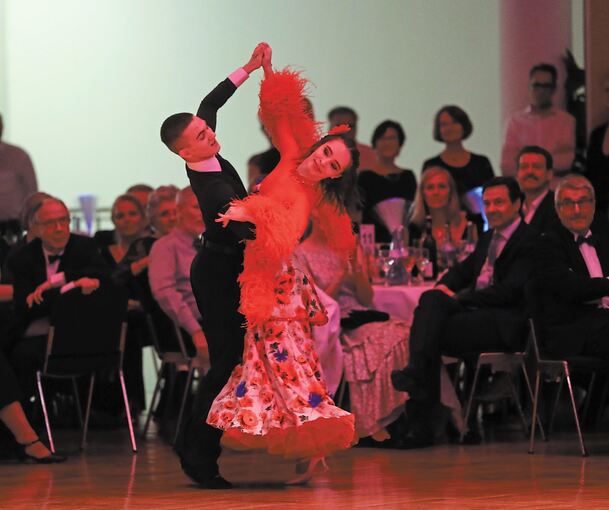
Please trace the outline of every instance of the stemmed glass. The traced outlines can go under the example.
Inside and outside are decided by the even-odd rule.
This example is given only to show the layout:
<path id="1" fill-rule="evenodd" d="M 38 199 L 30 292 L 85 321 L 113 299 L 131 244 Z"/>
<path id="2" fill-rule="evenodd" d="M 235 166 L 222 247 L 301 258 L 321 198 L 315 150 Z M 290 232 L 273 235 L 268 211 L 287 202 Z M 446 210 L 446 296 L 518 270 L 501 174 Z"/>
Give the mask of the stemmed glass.
<path id="1" fill-rule="evenodd" d="M 403 261 L 406 272 L 406 276 L 409 282 L 413 281 L 412 280 L 412 270 L 414 269 L 416 262 L 416 256 L 419 249 L 413 247 L 409 247 L 404 249 L 404 256 Z"/>
<path id="2" fill-rule="evenodd" d="M 380 277 L 384 280 L 384 284 L 387 285 L 389 284 L 387 277 L 392 265 L 393 261 L 389 249 L 379 248 L 378 251 L 378 257 L 379 271 Z"/>
<path id="3" fill-rule="evenodd" d="M 427 269 L 431 262 L 430 259 L 429 250 L 426 248 L 417 248 L 415 257 L 416 261 L 416 265 L 418 272 L 417 283 L 419 284 L 422 282 L 427 271 Z"/>

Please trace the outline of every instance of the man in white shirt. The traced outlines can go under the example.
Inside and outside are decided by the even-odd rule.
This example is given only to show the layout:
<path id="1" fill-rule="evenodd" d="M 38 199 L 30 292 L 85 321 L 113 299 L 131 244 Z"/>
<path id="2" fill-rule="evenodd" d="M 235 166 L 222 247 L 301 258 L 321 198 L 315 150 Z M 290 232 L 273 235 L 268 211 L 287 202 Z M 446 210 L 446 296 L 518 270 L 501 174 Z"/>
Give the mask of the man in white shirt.
<path id="1" fill-rule="evenodd" d="M 501 168 L 503 175 L 515 175 L 517 157 L 522 147 L 529 145 L 536 145 L 544 148 L 552 155 L 554 166 L 554 172 L 556 177 L 564 175 L 570 171 L 574 159 L 576 143 L 575 132 L 575 118 L 567 112 L 558 109 L 552 104 L 557 84 L 557 72 L 555 66 L 548 64 L 539 64 L 531 68 L 529 75 L 529 106 L 523 110 L 515 113 L 507 122 L 501 157 Z"/>

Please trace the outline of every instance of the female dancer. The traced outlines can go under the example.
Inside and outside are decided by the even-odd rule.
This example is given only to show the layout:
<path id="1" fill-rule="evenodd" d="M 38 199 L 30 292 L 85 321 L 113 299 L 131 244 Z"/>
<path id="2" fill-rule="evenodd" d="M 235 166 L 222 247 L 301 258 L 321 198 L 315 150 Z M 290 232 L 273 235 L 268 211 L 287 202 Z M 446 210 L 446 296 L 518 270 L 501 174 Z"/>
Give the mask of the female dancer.
<path id="1" fill-rule="evenodd" d="M 234 201 L 228 211 L 216 220 L 226 226 L 229 221 L 248 221 L 256 225 L 256 240 L 247 241 L 241 283 L 241 310 L 247 321 L 243 363 L 235 368 L 229 381 L 214 402 L 207 418 L 209 424 L 224 430 L 223 445 L 238 449 L 261 449 L 290 458 L 312 458 L 306 471 L 292 483 L 307 482 L 325 455 L 351 446 L 356 441 L 353 416 L 335 406 L 327 392 L 313 345 L 310 324 L 325 323 L 325 315 L 308 277 L 291 261 L 291 256 L 306 228 L 311 210 L 317 207 L 325 228 L 333 230 L 332 247 L 344 256 L 352 251 L 354 240 L 345 208 L 354 187 L 358 154 L 354 144 L 340 134 L 332 134 L 314 143 L 318 136 L 316 123 L 306 114 L 303 92 L 305 81 L 289 70 L 273 73 L 268 52 L 263 61 L 265 76 L 260 93 L 260 118 L 281 155 L 280 163 L 261 185 L 258 193 L 243 200 Z"/>

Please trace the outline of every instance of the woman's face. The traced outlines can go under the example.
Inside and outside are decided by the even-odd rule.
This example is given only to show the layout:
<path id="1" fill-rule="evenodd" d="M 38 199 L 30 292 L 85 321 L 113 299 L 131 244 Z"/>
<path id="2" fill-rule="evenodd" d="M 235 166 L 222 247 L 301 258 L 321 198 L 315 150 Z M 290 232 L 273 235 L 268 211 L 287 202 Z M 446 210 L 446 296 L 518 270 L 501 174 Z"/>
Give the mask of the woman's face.
<path id="1" fill-rule="evenodd" d="M 375 149 L 379 157 L 384 158 L 395 159 L 399 154 L 401 149 L 397 130 L 391 127 L 386 130 L 382 136 L 375 141 Z"/>
<path id="2" fill-rule="evenodd" d="M 112 216 L 112 220 L 118 232 L 121 237 L 132 237 L 138 234 L 141 230 L 143 226 L 143 218 L 138 209 L 132 202 L 124 200 L 120 200 L 114 207 Z"/>
<path id="3" fill-rule="evenodd" d="M 430 210 L 443 208 L 447 206 L 449 201 L 450 190 L 448 178 L 447 174 L 440 173 L 427 179 L 423 186 L 423 190 L 422 191 L 424 200 Z"/>
<path id="4" fill-rule="evenodd" d="M 165 200 L 159 204 L 157 211 L 152 221 L 153 227 L 160 237 L 169 233 L 175 227 L 177 220 L 177 210 L 175 201 L 171 200 Z"/>
<path id="5" fill-rule="evenodd" d="M 448 112 L 444 111 L 440 115 L 438 120 L 439 124 L 439 130 L 441 139 L 446 143 L 461 141 L 463 137 L 463 128 L 461 124 L 451 116 Z"/>
<path id="6" fill-rule="evenodd" d="M 338 178 L 351 164 L 351 155 L 349 150 L 345 144 L 341 139 L 333 139 L 320 146 L 299 165 L 296 172 L 305 179 L 309 181 L 313 181 L 317 182 L 327 178 Z"/>

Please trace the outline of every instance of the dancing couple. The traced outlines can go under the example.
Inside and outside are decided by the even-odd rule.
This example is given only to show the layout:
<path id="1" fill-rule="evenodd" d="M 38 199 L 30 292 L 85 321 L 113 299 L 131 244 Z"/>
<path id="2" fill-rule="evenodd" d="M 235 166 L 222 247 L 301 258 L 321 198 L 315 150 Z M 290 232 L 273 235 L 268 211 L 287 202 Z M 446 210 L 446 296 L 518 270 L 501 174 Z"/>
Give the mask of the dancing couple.
<path id="1" fill-rule="evenodd" d="M 191 284 L 201 312 L 204 339 L 194 339 L 200 355 L 209 357 L 211 367 L 200 385 L 197 400 L 177 450 L 185 473 L 203 487 L 217 490 L 233 486 L 219 474 L 217 462 L 222 444 L 235 449 L 260 449 L 289 458 L 308 461 L 292 483 L 304 483 L 324 464 L 323 456 L 348 448 L 356 441 L 353 416 L 335 405 L 326 389 L 311 334 L 311 326 L 328 320 L 309 277 L 292 258 L 293 251 L 306 233 L 311 211 L 316 208 L 320 226 L 329 232 L 333 250 L 345 257 L 352 253 L 355 241 L 346 209 L 355 192 L 355 173 L 359 156 L 354 143 L 339 132 L 320 138 L 319 126 L 306 110 L 305 80 L 291 70 L 273 71 L 271 47 L 264 43 L 258 45 L 247 63 L 229 76 L 204 98 L 196 115 L 180 113 L 166 119 L 160 131 L 163 142 L 186 162 L 187 173 L 207 224 L 201 249 L 191 268 Z M 282 157 L 277 167 L 261 184 L 257 192 L 249 197 L 234 167 L 219 155 L 220 146 L 215 137 L 217 111 L 254 70 L 262 67 L 265 75 L 260 87 L 260 119 Z"/>

